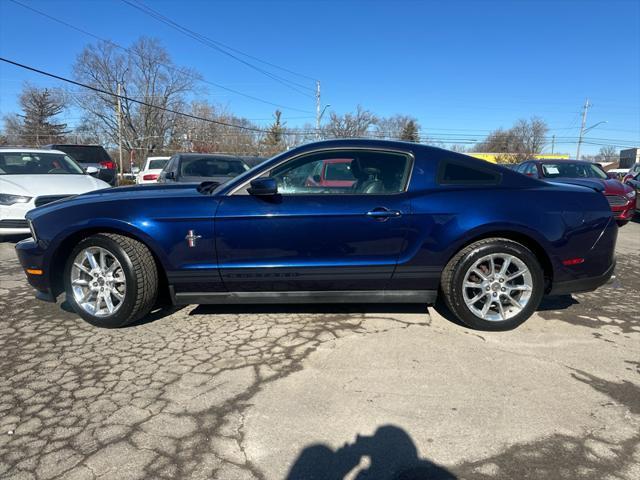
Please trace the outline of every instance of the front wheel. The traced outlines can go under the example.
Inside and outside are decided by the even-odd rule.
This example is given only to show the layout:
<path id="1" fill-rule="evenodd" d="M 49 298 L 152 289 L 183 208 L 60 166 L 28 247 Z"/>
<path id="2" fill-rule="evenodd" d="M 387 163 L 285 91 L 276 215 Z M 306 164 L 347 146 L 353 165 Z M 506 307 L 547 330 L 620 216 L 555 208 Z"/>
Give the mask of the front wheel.
<path id="1" fill-rule="evenodd" d="M 482 330 L 507 330 L 515 328 L 529 318 L 538 307 L 544 292 L 544 275 L 541 267 L 534 254 L 526 247 L 516 242 L 501 238 L 489 238 L 474 243 L 464 248 L 454 256 L 444 269 L 441 284 L 446 304 L 459 320 L 471 327 Z"/>
<path id="2" fill-rule="evenodd" d="M 146 315 L 152 308 L 156 300 L 158 288 L 158 271 L 153 257 L 145 245 L 131 238 L 115 234 L 101 233 L 82 240 L 71 252 L 65 269 L 64 278 L 67 303 L 85 320 L 98 327 L 113 328 L 124 326 Z"/>

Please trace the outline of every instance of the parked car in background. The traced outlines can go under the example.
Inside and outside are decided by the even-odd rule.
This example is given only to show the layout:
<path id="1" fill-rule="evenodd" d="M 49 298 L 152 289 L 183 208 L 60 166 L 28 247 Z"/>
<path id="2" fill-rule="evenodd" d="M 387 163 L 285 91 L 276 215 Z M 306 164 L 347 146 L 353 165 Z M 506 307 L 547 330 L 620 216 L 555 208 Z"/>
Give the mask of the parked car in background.
<path id="1" fill-rule="evenodd" d="M 106 183 L 88 174 L 93 172 L 94 167 L 88 167 L 87 173 L 71 158 L 62 151 L 21 148 L 0 148 L 0 235 L 19 234 L 29 233 L 29 226 L 25 217 L 26 211 L 72 195 L 109 187 Z"/>
<path id="2" fill-rule="evenodd" d="M 328 159 L 315 165 L 314 170 L 310 172 L 305 182 L 307 186 L 313 186 L 330 188 L 333 187 L 338 188 L 351 187 L 355 184 L 357 180 L 354 176 L 351 170 L 351 159 Z"/>
<path id="3" fill-rule="evenodd" d="M 85 194 L 31 211 L 27 215 L 38 241 L 26 240 L 15 245 L 30 284 L 52 302 L 64 290 L 69 304 L 84 320 L 102 327 L 119 327 L 147 315 L 160 295 L 178 304 L 383 302 L 434 303 L 440 290 L 454 315 L 471 327 L 492 330 L 514 329 L 535 311 L 544 293 L 561 294 L 594 290 L 609 279 L 615 267 L 615 245 L 618 231 L 607 202 L 599 192 L 580 186 L 541 181 L 481 160 L 422 144 L 362 139 L 343 139 L 308 144 L 283 153 L 221 185 L 203 184 L 141 185 Z M 329 188 L 307 184 L 308 172 L 333 160 L 348 161 L 355 184 Z M 172 156 L 180 171 L 180 161 L 203 156 Z"/>
<path id="4" fill-rule="evenodd" d="M 625 178 L 629 170 L 627 169 L 611 169 L 606 171 L 607 175 L 609 178 L 613 178 L 621 181 Z"/>
<path id="5" fill-rule="evenodd" d="M 136 184 L 157 183 L 160 173 L 167 164 L 170 158 L 171 157 L 160 156 L 156 157 L 149 157 L 147 158 L 143 167 L 138 173 L 136 177 Z"/>
<path id="6" fill-rule="evenodd" d="M 629 179 L 637 179 L 640 174 L 640 163 L 635 163 L 626 173 L 622 181 L 625 182 Z"/>
<path id="7" fill-rule="evenodd" d="M 200 183 L 206 181 L 214 182 L 220 184 L 224 183 L 237 176 L 247 171 L 250 167 L 240 158 L 232 155 L 212 154 L 190 153 L 180 153 L 172 156 L 160 174 L 158 181 L 160 183 Z"/>
<path id="8" fill-rule="evenodd" d="M 116 164 L 111 158 L 105 149 L 99 145 L 58 144 L 50 144 L 43 148 L 58 150 L 66 153 L 84 168 L 93 167 L 97 169 L 96 177 L 113 186 L 117 185 L 118 170 Z"/>
<path id="9" fill-rule="evenodd" d="M 633 188 L 636 192 L 636 200 L 640 194 L 640 168 L 634 176 L 625 176 L 625 184 Z M 636 211 L 640 213 L 640 202 L 636 202 Z"/>
<path id="10" fill-rule="evenodd" d="M 599 164 L 584 161 L 564 160 L 530 160 L 522 163 L 517 167 L 516 171 L 530 177 L 556 182 L 568 183 L 590 187 L 602 192 L 609 203 L 613 214 L 619 226 L 625 225 L 633 216 L 636 208 L 637 196 L 633 188 L 616 179 L 610 178 Z"/>

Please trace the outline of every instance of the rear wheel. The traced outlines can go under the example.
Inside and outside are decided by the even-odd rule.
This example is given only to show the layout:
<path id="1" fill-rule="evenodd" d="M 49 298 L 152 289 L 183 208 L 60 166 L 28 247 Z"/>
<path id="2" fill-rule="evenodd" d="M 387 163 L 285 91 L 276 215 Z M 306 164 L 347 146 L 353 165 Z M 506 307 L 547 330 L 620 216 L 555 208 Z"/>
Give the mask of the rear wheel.
<path id="1" fill-rule="evenodd" d="M 508 330 L 516 327 L 529 318 L 538 307 L 544 292 L 544 277 L 542 269 L 534 254 L 521 244 L 507 239 L 497 238 L 489 238 L 474 243 L 466 247 L 455 255 L 444 269 L 441 286 L 447 305 L 460 321 L 473 328 L 484 330 Z"/>
<path id="2" fill-rule="evenodd" d="M 158 288 L 158 274 L 156 265 L 152 255 L 145 245 L 131 238 L 119 235 L 103 233 L 83 239 L 72 251 L 67 262 L 64 277 L 67 302 L 84 320 L 98 327 L 112 328 L 124 326 L 146 315 L 152 308 L 156 300 Z"/>
<path id="3" fill-rule="evenodd" d="M 617 220 L 616 222 L 618 226 L 618 227 L 622 227 L 626 225 L 629 221 L 630 220 Z"/>

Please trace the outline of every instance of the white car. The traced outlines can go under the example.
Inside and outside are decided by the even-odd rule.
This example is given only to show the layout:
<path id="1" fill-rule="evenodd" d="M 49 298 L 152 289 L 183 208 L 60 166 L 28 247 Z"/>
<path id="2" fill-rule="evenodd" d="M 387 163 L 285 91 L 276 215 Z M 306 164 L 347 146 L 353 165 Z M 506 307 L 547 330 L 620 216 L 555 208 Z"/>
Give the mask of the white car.
<path id="1" fill-rule="evenodd" d="M 0 235 L 24 234 L 31 232 L 25 217 L 26 212 L 36 207 L 73 195 L 110 187 L 107 183 L 89 175 L 98 171 L 95 167 L 88 167 L 86 172 L 72 159 L 62 151 L 24 148 L 0 148 Z"/>
<path id="2" fill-rule="evenodd" d="M 148 157 L 145 162 L 144 168 L 138 173 L 136 180 L 137 184 L 153 183 L 157 183 L 160 173 L 168 162 L 171 157 Z"/>

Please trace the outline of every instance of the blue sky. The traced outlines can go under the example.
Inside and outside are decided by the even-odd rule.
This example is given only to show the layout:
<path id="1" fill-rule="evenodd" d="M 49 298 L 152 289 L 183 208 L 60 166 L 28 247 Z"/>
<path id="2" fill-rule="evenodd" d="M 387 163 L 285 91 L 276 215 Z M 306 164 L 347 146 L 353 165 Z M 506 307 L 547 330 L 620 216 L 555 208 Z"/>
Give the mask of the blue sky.
<path id="1" fill-rule="evenodd" d="M 147 1 L 148 5 L 180 24 L 251 55 L 322 81 L 322 100 L 338 113 L 353 110 L 358 103 L 382 116 L 398 113 L 417 116 L 425 134 L 441 140 L 480 139 L 491 129 L 510 126 L 516 119 L 536 115 L 545 119 L 558 137 L 577 137 L 581 107 L 588 96 L 592 104 L 586 125 L 608 121 L 588 134 L 597 143 L 640 144 L 640 1 L 617 1 L 423 1 Z M 61 20 L 128 47 L 140 34 L 159 38 L 177 64 L 195 68 L 206 79 L 267 100 L 310 112 L 283 110 L 287 126 L 294 127 L 313 121 L 315 100 L 290 89 L 232 59 L 189 38 L 120 1 L 19 0 Z M 69 77 L 75 57 L 92 38 L 44 18 L 8 0 L 0 0 L 0 56 Z M 46 87 L 56 82 L 5 64 L 0 64 L 0 116 L 17 109 L 16 98 L 24 81 Z M 268 124 L 274 108 L 203 84 L 203 96 L 261 124 Z M 273 70 L 308 87 L 313 96 L 314 81 Z M 557 143 L 556 151 L 575 152 L 575 142 Z M 74 111 L 66 115 L 70 124 L 76 123 L 80 114 Z M 583 152 L 594 153 L 600 146 L 587 145 Z"/>

